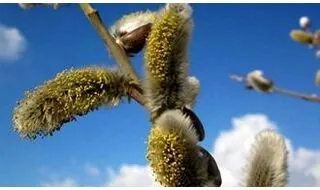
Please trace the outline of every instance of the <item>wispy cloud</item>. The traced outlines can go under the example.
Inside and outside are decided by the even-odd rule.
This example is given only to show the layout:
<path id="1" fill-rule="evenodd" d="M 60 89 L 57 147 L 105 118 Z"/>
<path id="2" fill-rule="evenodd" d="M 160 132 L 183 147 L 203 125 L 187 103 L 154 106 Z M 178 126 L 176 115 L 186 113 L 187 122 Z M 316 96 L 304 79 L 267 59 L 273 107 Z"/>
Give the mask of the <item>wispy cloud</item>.
<path id="1" fill-rule="evenodd" d="M 26 39 L 18 29 L 14 27 L 10 27 L 5 25 L 0 24 L 0 61 L 13 61 L 18 60 L 21 56 L 26 50 Z"/>
<path id="2" fill-rule="evenodd" d="M 100 176 L 101 173 L 99 169 L 92 164 L 88 163 L 86 164 L 85 165 L 85 171 L 88 176 L 93 176 L 97 177 L 95 176 Z"/>
<path id="3" fill-rule="evenodd" d="M 44 183 L 42 183 L 42 186 L 51 187 L 72 187 L 77 186 L 77 184 L 76 180 L 70 177 L 65 177 L 67 178 L 59 179 L 53 179 Z"/>

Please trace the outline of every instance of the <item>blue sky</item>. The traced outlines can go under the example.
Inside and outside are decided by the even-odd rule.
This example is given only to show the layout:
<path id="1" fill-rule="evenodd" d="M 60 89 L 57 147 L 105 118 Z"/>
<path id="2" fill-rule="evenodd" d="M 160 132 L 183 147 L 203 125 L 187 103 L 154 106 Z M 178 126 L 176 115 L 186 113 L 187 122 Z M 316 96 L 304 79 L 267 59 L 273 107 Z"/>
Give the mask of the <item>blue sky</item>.
<path id="1" fill-rule="evenodd" d="M 107 168 L 119 169 L 123 164 L 132 164 L 145 165 L 146 140 L 150 126 L 147 112 L 136 103 L 124 103 L 115 108 L 99 110 L 68 124 L 51 138 L 39 139 L 34 142 L 23 140 L 14 132 L 11 121 L 13 109 L 17 100 L 22 98 L 24 92 L 54 77 L 56 73 L 68 68 L 95 65 L 115 65 L 114 61 L 107 53 L 101 40 L 86 18 L 77 6 L 64 7 L 56 11 L 46 8 L 38 8 L 26 11 L 22 10 L 15 4 L 0 4 L 0 25 L 18 30 L 25 40 L 23 52 L 13 59 L 0 58 L 0 115 L 0 169 L 0 186 L 39 186 L 47 180 L 65 178 L 69 176 L 77 180 L 77 185 L 103 185 L 108 181 Z M 201 83 L 201 90 L 195 110 L 205 126 L 207 135 L 202 145 L 211 150 L 213 141 L 218 137 L 221 131 L 229 129 L 233 118 L 249 114 L 260 114 L 266 116 L 277 125 L 280 132 L 290 139 L 293 147 L 306 147 L 311 150 L 319 150 L 320 146 L 318 138 L 320 122 L 319 105 L 279 95 L 266 95 L 245 91 L 241 85 L 231 81 L 227 76 L 232 73 L 244 74 L 253 69 L 260 69 L 275 81 L 276 85 L 303 92 L 319 93 L 319 89 L 314 84 L 314 76 L 320 64 L 310 49 L 291 40 L 289 36 L 290 29 L 299 28 L 298 19 L 306 14 L 312 21 L 313 26 L 320 26 L 320 4 L 193 4 L 195 25 L 190 48 L 191 75 L 197 76 Z M 108 27 L 124 14 L 140 10 L 158 10 L 163 4 L 93 4 L 98 10 Z M 88 175 L 85 170 L 87 165 L 93 165 L 105 173 L 96 177 Z M 143 77 L 142 59 L 141 55 L 133 58 L 134 65 Z"/>

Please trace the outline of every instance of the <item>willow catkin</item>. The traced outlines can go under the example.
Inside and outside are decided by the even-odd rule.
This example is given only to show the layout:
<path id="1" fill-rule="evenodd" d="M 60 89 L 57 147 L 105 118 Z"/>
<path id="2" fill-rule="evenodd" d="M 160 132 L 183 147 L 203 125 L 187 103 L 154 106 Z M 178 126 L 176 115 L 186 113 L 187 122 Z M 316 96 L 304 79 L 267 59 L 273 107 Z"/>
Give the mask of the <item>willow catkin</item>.
<path id="1" fill-rule="evenodd" d="M 273 91 L 273 81 L 265 78 L 263 75 L 263 72 L 260 70 L 254 70 L 248 73 L 246 78 L 249 85 L 250 86 L 255 90 L 259 92 L 262 92 L 269 93 Z"/>
<path id="2" fill-rule="evenodd" d="M 194 128 L 193 128 L 191 120 L 179 110 L 168 110 L 155 120 L 148 139 L 148 147 L 147 158 L 150 162 L 151 167 L 156 179 L 161 185 L 174 187 L 183 186 L 203 186 L 208 185 L 209 175 L 208 171 L 209 163 L 207 158 L 201 153 L 197 144 L 198 140 L 197 134 Z"/>
<path id="3" fill-rule="evenodd" d="M 147 40 L 145 54 L 145 69 L 146 73 L 145 88 L 146 99 L 153 114 L 153 117 L 158 117 L 165 110 L 179 108 L 186 105 L 186 97 L 188 86 L 187 80 L 188 74 L 188 68 L 187 51 L 189 38 L 192 28 L 192 22 L 191 18 L 192 10 L 190 6 L 186 4 L 169 4 L 168 6 L 159 12 L 159 15 L 152 28 Z"/>
<path id="4" fill-rule="evenodd" d="M 256 140 L 253 145 L 246 170 L 247 173 L 245 181 L 245 186 L 252 187 L 281 187 L 287 185 L 288 179 L 288 160 L 287 156 L 288 152 L 286 146 L 284 138 L 275 131 L 270 129 L 263 131 L 257 135 Z"/>
<path id="5" fill-rule="evenodd" d="M 313 42 L 313 35 L 307 32 L 300 30 L 293 30 L 290 32 L 290 36 L 294 41 L 304 44 L 312 44 Z"/>
<path id="6" fill-rule="evenodd" d="M 117 105 L 122 97 L 126 95 L 130 81 L 119 72 L 105 68 L 99 67 L 87 67 L 89 68 L 67 70 L 60 73 L 54 78 L 37 87 L 32 92 L 26 92 L 24 99 L 18 102 L 17 106 L 14 110 L 13 119 L 14 129 L 23 137 L 34 139 L 39 135 L 45 136 L 52 133 L 61 128 L 63 124 L 75 120 L 75 117 L 84 115 L 104 105 L 113 106 Z"/>

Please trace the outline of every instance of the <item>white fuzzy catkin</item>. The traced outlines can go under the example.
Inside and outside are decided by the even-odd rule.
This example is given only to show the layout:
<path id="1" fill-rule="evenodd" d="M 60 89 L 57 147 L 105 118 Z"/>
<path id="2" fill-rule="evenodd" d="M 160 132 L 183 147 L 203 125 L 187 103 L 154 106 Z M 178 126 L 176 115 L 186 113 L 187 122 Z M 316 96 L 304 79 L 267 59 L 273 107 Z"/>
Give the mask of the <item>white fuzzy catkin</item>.
<path id="1" fill-rule="evenodd" d="M 247 174 L 245 180 L 245 186 L 250 187 L 282 187 L 287 185 L 288 179 L 288 153 L 284 137 L 279 134 L 274 130 L 270 129 L 267 129 L 258 134 L 254 143 L 252 147 L 251 152 L 246 169 Z"/>
<path id="2" fill-rule="evenodd" d="M 112 26 L 110 30 L 112 35 L 116 38 L 119 38 L 121 33 L 128 33 L 144 25 L 154 22 L 157 16 L 157 12 L 148 11 L 142 12 L 144 11 L 138 11 L 140 12 L 136 12 L 129 14 L 125 15 L 120 19 Z"/>
<path id="3" fill-rule="evenodd" d="M 193 107 L 196 102 L 197 97 L 200 89 L 200 83 L 199 81 L 196 77 L 192 76 L 190 77 L 188 77 L 188 91 L 187 95 L 186 106 L 190 109 L 194 108 Z"/>
<path id="4" fill-rule="evenodd" d="M 299 23 L 300 27 L 304 29 L 305 28 L 309 27 L 310 25 L 310 19 L 308 17 L 304 16 L 299 19 Z"/>
<path id="5" fill-rule="evenodd" d="M 269 79 L 264 78 L 263 73 L 261 70 L 253 70 L 247 74 L 247 83 L 255 90 L 259 92 L 269 92 L 272 90 L 273 84 L 272 86 L 272 81 L 268 80 Z"/>
<path id="6" fill-rule="evenodd" d="M 155 121 L 155 126 L 160 126 L 165 129 L 164 130 L 168 131 L 173 130 L 178 130 L 182 131 L 180 133 L 185 135 L 185 139 L 189 139 L 189 141 L 195 144 L 199 143 L 198 142 L 198 136 L 189 117 L 185 116 L 180 110 L 169 110 L 165 112 Z"/>
<path id="7" fill-rule="evenodd" d="M 179 12 L 179 14 L 187 20 L 188 18 L 189 20 L 193 13 L 193 10 L 191 6 L 187 3 L 168 3 L 167 5 L 166 3 L 165 9 L 170 10 L 168 9 L 173 9 L 178 12 Z"/>

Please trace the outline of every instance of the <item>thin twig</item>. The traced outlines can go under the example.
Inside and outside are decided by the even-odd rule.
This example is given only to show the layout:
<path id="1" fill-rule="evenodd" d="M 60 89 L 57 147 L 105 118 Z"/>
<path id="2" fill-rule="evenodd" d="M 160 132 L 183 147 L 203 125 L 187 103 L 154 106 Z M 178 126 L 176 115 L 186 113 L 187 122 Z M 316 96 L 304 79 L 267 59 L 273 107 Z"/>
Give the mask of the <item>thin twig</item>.
<path id="1" fill-rule="evenodd" d="M 308 95 L 310 94 L 304 94 L 297 92 L 284 89 L 276 87 L 274 87 L 274 92 L 278 92 L 277 93 L 286 95 L 302 99 L 307 101 L 316 102 L 320 102 L 320 97 L 318 95 L 314 94 Z"/>
<path id="2" fill-rule="evenodd" d="M 93 9 L 90 5 L 89 3 L 80 3 L 80 6 L 83 11 L 91 23 L 99 34 L 103 41 L 107 49 L 108 49 L 119 65 L 122 71 L 128 74 L 133 79 L 135 83 L 139 84 L 139 79 L 128 57 L 124 51 L 115 41 L 115 40 L 108 31 L 103 22 L 97 10 Z"/>
<path id="3" fill-rule="evenodd" d="M 131 84 L 128 90 L 128 95 L 136 101 L 143 106 L 148 109 L 147 104 L 143 95 L 143 91 L 140 87 L 140 86 L 135 84 Z"/>
<path id="4" fill-rule="evenodd" d="M 311 94 L 311 95 L 293 91 L 284 89 L 282 88 L 277 87 L 273 87 L 273 92 L 276 93 L 301 99 L 307 101 L 316 102 L 320 102 L 320 96 L 319 96 L 315 94 Z M 246 77 L 244 77 L 237 75 L 230 75 L 230 79 L 234 80 L 238 82 L 246 84 Z"/>

